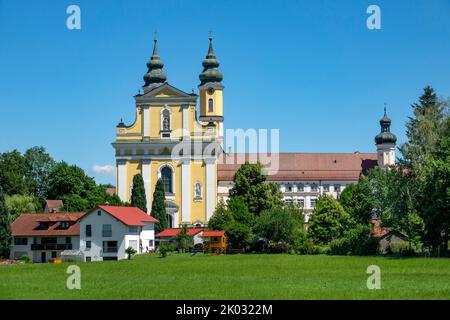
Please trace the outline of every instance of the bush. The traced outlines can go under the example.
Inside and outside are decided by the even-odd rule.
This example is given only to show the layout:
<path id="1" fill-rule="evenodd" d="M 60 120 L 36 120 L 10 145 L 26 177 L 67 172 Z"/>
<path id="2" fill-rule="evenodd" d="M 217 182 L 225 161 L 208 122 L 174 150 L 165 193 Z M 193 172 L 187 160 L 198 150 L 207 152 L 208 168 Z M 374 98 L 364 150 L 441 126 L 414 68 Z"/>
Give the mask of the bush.
<path id="1" fill-rule="evenodd" d="M 410 248 L 408 243 L 393 243 L 386 249 L 387 253 L 390 253 L 396 255 L 405 256 L 413 256 L 416 254 L 416 250 L 415 246 L 411 246 L 411 248 Z"/>
<path id="2" fill-rule="evenodd" d="M 128 247 L 125 251 L 125 252 L 128 256 L 128 260 L 131 260 L 131 257 L 137 253 L 137 251 L 131 247 Z"/>
<path id="3" fill-rule="evenodd" d="M 174 247 L 172 245 L 168 244 L 161 244 L 159 247 L 159 253 L 162 258 L 165 258 L 167 255 L 167 253 L 172 252 L 174 251 Z"/>
<path id="4" fill-rule="evenodd" d="M 323 245 L 315 245 L 311 239 L 306 239 L 304 242 L 297 246 L 296 250 L 298 254 L 309 255 L 324 254 L 328 254 L 330 250 L 329 246 Z"/>
<path id="5" fill-rule="evenodd" d="M 359 225 L 345 233 L 344 237 L 331 241 L 330 246 L 330 254 L 335 255 L 372 255 L 377 254 L 378 248 L 378 240 L 371 236 L 369 226 L 363 225 Z"/>
<path id="6" fill-rule="evenodd" d="M 24 254 L 21 258 L 21 260 L 25 262 L 26 263 L 31 263 L 31 260 L 29 256 L 25 255 Z"/>

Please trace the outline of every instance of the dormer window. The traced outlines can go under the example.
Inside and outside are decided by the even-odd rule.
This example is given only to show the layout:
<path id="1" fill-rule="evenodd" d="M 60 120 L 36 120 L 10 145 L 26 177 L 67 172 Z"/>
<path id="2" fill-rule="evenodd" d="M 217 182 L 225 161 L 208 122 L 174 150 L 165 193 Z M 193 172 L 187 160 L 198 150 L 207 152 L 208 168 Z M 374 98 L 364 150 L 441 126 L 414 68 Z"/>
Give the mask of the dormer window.
<path id="1" fill-rule="evenodd" d="M 60 229 L 68 229 L 70 226 L 70 222 L 66 221 L 64 221 L 60 222 L 59 230 Z"/>
<path id="2" fill-rule="evenodd" d="M 49 226 L 49 223 L 47 222 L 40 222 L 37 228 L 35 229 L 38 230 L 48 230 Z"/>

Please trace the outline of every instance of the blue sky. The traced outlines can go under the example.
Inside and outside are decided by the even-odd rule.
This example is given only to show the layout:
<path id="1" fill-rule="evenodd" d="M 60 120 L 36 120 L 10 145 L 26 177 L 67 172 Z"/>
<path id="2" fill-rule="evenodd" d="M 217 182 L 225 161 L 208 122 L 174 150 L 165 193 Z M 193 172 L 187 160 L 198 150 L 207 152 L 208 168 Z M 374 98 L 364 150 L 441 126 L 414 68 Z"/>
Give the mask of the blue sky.
<path id="1" fill-rule="evenodd" d="M 388 102 L 388 113 L 393 122 L 392 129 L 402 143 L 405 139 L 405 123 L 411 112 L 410 104 L 416 101 L 425 85 L 432 85 L 442 97 L 450 96 L 450 0 L 346 1 L 205 1 L 201 0 L 161 1 L 54 0 L 40 1 L 0 0 L 0 119 L 2 127 L 0 138 L 0 152 L 13 149 L 23 151 L 32 146 L 43 145 L 56 159 L 79 165 L 100 182 L 114 182 L 115 176 L 95 173 L 92 166 L 114 164 L 113 143 L 116 125 L 122 116 L 127 124 L 133 122 L 135 113 L 133 96 L 142 86 L 147 61 L 151 53 L 153 32 L 158 30 L 159 52 L 164 62 L 169 83 L 188 92 L 197 88 L 201 64 L 207 50 L 209 29 L 214 29 L 214 44 L 224 78 L 225 128 L 280 128 L 280 151 L 296 152 L 375 152 L 374 137 L 379 131 L 378 121 L 382 115 L 384 102 Z M 66 9 L 71 3 L 81 7 L 81 30 L 67 30 L 66 25 Z M 370 4 L 380 5 L 382 30 L 370 30 L 366 28 L 367 8 Z"/>

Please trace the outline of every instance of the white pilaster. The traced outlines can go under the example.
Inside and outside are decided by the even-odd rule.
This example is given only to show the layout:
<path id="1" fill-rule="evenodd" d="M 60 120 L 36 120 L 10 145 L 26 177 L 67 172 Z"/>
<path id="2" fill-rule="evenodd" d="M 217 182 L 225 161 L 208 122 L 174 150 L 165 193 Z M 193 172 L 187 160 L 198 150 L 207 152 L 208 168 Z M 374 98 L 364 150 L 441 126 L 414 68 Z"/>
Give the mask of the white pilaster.
<path id="1" fill-rule="evenodd" d="M 189 129 L 189 107 L 188 105 L 184 105 L 183 107 L 182 105 L 182 123 L 183 137 L 188 137 L 190 136 Z"/>
<path id="2" fill-rule="evenodd" d="M 149 108 L 150 107 L 146 106 L 144 107 L 143 108 L 143 133 L 144 137 L 149 137 L 150 135 L 150 123 Z"/>
<path id="3" fill-rule="evenodd" d="M 206 169 L 206 220 L 209 221 L 215 209 L 215 180 L 214 167 L 215 159 L 205 159 Z"/>
<path id="4" fill-rule="evenodd" d="M 182 217 L 182 223 L 190 223 L 191 217 L 190 211 L 191 201 L 191 177 L 190 159 L 183 159 L 181 166 L 182 175 L 181 179 L 182 179 L 181 183 L 182 189 L 182 201 L 181 205 Z"/>
<path id="5" fill-rule="evenodd" d="M 126 164 L 126 160 L 118 160 L 117 163 L 117 189 L 118 187 L 117 193 L 119 197 L 122 201 L 126 202 L 128 201 L 127 196 L 127 175 Z"/>
<path id="6" fill-rule="evenodd" d="M 145 159 L 143 160 L 142 161 L 142 174 L 143 178 L 146 197 L 147 205 L 147 213 L 149 214 L 151 210 L 151 200 L 152 202 L 151 195 L 151 160 Z"/>

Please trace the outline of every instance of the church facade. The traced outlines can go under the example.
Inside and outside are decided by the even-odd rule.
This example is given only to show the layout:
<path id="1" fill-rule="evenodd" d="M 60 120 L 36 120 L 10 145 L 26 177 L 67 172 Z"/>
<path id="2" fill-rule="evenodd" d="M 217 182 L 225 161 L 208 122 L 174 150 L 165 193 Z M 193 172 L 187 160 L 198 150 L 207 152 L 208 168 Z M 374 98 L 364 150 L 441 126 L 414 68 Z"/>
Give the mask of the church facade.
<path id="1" fill-rule="evenodd" d="M 116 140 L 113 144 L 115 151 L 117 174 L 116 192 L 122 201 L 130 202 L 133 178 L 137 173 L 142 175 L 145 187 L 148 211 L 151 211 L 152 196 L 158 179 L 162 178 L 166 195 L 166 206 L 169 217 L 169 227 L 177 227 L 182 224 L 205 225 L 217 206 L 217 160 L 223 146 L 223 134 L 222 75 L 218 69 L 219 63 L 216 58 L 210 37 L 208 53 L 203 61 L 203 71 L 200 75 L 199 95 L 185 92 L 169 84 L 166 75 L 162 70 L 164 65 L 158 54 L 157 41 L 155 37 L 153 53 L 147 64 L 148 70 L 144 77 L 143 93 L 135 96 L 135 123 L 126 126 L 121 120 L 116 129 Z M 198 100 L 200 104 L 200 114 L 196 113 Z"/>
<path id="2" fill-rule="evenodd" d="M 148 70 L 144 77 L 143 93 L 135 96 L 135 122 L 126 126 L 121 120 L 116 129 L 116 139 L 114 143 L 117 170 L 116 192 L 123 202 L 130 202 L 133 178 L 137 174 L 142 174 L 146 194 L 148 214 L 151 210 L 152 196 L 158 179 L 162 179 L 166 196 L 166 207 L 170 227 L 178 227 L 184 224 L 195 226 L 205 226 L 212 215 L 219 201 L 227 201 L 229 190 L 233 187 L 233 175 L 245 161 L 257 162 L 259 155 L 245 154 L 226 154 L 223 150 L 224 132 L 222 76 L 210 36 L 208 52 L 202 63 L 203 69 L 199 76 L 200 81 L 198 94 L 185 92 L 169 84 L 163 69 L 164 64 L 158 54 L 157 41 L 155 37 L 153 53 L 147 64 Z M 386 108 L 384 116 L 380 121 L 381 131 L 375 138 L 377 153 L 282 153 L 270 155 L 278 158 L 279 166 L 275 172 L 267 171 L 268 181 L 276 183 L 283 194 L 284 200 L 304 209 L 307 219 L 315 207 L 315 203 L 320 195 L 327 194 L 337 197 L 347 185 L 358 181 L 359 177 L 375 166 L 386 167 L 395 163 L 395 150 L 396 136 L 390 132 L 391 120 L 386 116 Z"/>

